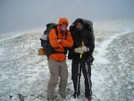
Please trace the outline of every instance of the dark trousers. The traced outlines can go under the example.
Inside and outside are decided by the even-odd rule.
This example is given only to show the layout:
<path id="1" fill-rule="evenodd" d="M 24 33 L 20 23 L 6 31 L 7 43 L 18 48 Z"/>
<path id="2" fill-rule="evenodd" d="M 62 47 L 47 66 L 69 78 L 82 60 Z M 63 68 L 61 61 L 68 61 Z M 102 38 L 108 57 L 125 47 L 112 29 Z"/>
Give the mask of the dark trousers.
<path id="1" fill-rule="evenodd" d="M 83 60 L 80 61 L 82 62 L 77 62 L 77 63 L 72 61 L 72 77 L 74 89 L 74 93 L 79 94 L 80 94 L 80 84 L 81 70 L 84 76 L 85 82 L 85 96 L 91 96 L 92 92 L 91 89 L 92 85 L 91 80 L 91 67 L 89 64 L 87 69 L 89 70 L 88 71 L 87 73 L 86 66 L 86 62 Z M 80 63 L 80 73 L 78 73 L 79 65 Z M 78 78 L 79 75 L 79 80 Z"/>

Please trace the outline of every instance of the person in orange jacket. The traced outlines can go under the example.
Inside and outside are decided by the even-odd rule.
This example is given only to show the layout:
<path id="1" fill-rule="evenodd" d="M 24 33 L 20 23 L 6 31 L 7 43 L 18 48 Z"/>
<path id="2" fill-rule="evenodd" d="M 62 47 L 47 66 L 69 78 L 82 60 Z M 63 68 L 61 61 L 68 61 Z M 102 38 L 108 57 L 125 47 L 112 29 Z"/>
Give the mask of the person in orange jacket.
<path id="1" fill-rule="evenodd" d="M 73 41 L 70 31 L 67 30 L 68 25 L 68 21 L 67 18 L 61 18 L 60 17 L 59 22 L 57 26 L 57 30 L 58 34 L 57 36 L 56 33 L 55 29 L 51 29 L 49 35 L 49 41 L 51 45 L 55 52 L 49 55 L 48 59 L 48 63 L 50 72 L 50 78 L 48 84 L 48 90 L 47 97 L 48 101 L 54 101 L 54 91 L 56 86 L 58 82 L 58 78 L 60 77 L 59 88 L 58 92 L 62 98 L 65 98 L 65 93 L 67 82 L 68 77 L 68 73 L 66 61 L 66 48 L 71 48 L 73 45 Z"/>

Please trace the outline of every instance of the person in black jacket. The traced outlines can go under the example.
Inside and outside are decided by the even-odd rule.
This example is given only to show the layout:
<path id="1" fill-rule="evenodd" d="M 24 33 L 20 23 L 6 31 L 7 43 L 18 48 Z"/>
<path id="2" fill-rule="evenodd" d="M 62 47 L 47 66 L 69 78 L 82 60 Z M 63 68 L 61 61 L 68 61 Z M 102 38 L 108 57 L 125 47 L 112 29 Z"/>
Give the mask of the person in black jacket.
<path id="1" fill-rule="evenodd" d="M 74 89 L 74 95 L 73 93 L 74 98 L 78 97 L 80 94 L 80 82 L 81 70 L 83 74 L 84 75 L 85 83 L 85 97 L 90 100 L 91 98 L 92 93 L 91 86 L 92 86 L 91 79 L 91 63 L 92 63 L 94 59 L 92 55 L 94 50 L 95 45 L 94 44 L 94 38 L 93 34 L 89 31 L 85 30 L 84 27 L 83 21 L 80 17 L 79 19 L 76 19 L 74 23 L 75 29 L 73 32 L 71 32 L 74 42 L 74 43 L 73 47 L 69 50 L 68 59 L 72 59 L 72 77 Z"/>

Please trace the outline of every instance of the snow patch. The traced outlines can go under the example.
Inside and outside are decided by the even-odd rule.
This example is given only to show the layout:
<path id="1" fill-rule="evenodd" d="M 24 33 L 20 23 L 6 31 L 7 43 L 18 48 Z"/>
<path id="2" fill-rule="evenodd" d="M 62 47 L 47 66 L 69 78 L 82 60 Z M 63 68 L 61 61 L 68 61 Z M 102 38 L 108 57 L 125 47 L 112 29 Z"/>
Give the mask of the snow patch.
<path id="1" fill-rule="evenodd" d="M 0 57 L 2 55 L 3 51 L 4 50 L 0 48 Z"/>
<path id="2" fill-rule="evenodd" d="M 100 46 L 101 47 L 96 48 L 97 51 L 98 49 L 98 54 L 94 56 L 95 60 L 95 63 L 108 64 L 109 62 L 109 61 L 106 56 L 108 52 L 107 47 L 111 44 L 113 40 L 118 38 L 119 36 L 127 34 L 132 34 L 133 31 L 134 33 L 134 23 L 133 26 L 126 31 L 118 34 L 118 32 L 115 36 L 114 34 L 113 36 L 108 38 L 108 40 L 103 41 Z"/>
<path id="3" fill-rule="evenodd" d="M 47 85 L 50 75 L 48 67 L 48 64 L 46 56 L 38 56 L 38 48 L 40 47 L 40 43 L 39 39 L 42 34 L 33 34 L 27 34 L 25 35 L 21 34 L 10 37 L 11 38 L 2 39 L 0 46 L 0 55 L 1 53 L 0 60 L 0 101 L 19 101 L 21 97 L 26 101 L 47 101 L 46 94 L 47 96 Z M 96 48 L 97 53 L 95 53 L 95 60 L 92 66 L 92 74 L 91 78 L 92 82 L 93 100 L 91 101 L 123 101 L 127 100 L 132 101 L 134 98 L 134 94 L 132 89 L 134 81 L 134 72 L 132 68 L 134 66 L 133 61 L 133 35 L 129 34 L 134 31 L 130 27 L 128 30 L 122 33 L 116 33 L 109 35 L 110 31 L 108 31 L 108 35 L 106 36 L 102 33 L 103 39 L 101 36 L 101 41 L 97 40 L 96 44 Z M 81 93 L 80 98 L 76 99 L 72 98 L 73 90 L 73 84 L 71 78 L 71 61 L 67 59 L 67 65 L 69 70 L 69 74 L 67 88 L 67 95 L 68 101 L 87 101 L 84 95 L 85 89 L 83 75 L 81 75 Z M 55 90 L 56 99 L 59 99 L 58 93 L 58 84 Z M 126 45 L 125 49 L 123 45 Z M 129 52 L 132 55 L 128 55 Z M 119 44 L 112 45 L 116 43 Z M 2 54 L 3 52 L 7 54 Z M 127 34 L 129 33 L 128 38 Z M 120 46 L 120 49 L 117 47 Z M 61 101 L 57 100 L 55 101 Z M 120 40 L 115 40 L 118 39 Z"/>

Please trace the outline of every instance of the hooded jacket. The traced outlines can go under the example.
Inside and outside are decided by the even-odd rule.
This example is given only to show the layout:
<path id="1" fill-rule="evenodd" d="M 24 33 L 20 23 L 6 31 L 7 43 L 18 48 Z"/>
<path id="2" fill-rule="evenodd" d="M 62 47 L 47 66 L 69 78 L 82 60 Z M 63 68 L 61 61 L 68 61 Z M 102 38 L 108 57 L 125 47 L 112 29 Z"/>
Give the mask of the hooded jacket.
<path id="1" fill-rule="evenodd" d="M 60 28 L 60 26 L 62 23 L 66 23 L 68 26 L 68 20 L 65 18 L 60 18 L 59 22 L 57 26 L 58 35 L 56 35 L 56 33 L 55 29 L 52 29 L 49 34 L 49 41 L 51 45 L 56 52 L 56 53 L 51 54 L 49 57 L 50 58 L 57 61 L 64 61 L 66 59 L 66 55 L 64 54 L 65 50 L 65 48 L 71 48 L 73 45 L 73 41 L 70 31 L 66 30 L 68 31 L 63 33 Z M 58 44 L 57 39 L 61 39 L 61 42 L 59 43 Z"/>
<path id="2" fill-rule="evenodd" d="M 94 44 L 94 38 L 90 32 L 91 31 L 88 31 L 83 28 L 80 30 L 77 29 L 72 32 L 72 35 L 74 42 L 73 46 L 70 50 L 68 56 L 69 59 L 73 59 L 73 61 L 78 62 L 80 61 L 80 54 L 79 53 L 75 53 L 74 50 L 75 48 L 83 46 L 82 45 L 82 40 L 84 43 L 84 45 L 90 49 L 89 52 L 84 52 L 82 56 L 83 60 L 86 60 L 90 55 L 91 57 L 94 50 L 95 45 Z M 75 28 L 76 26 L 76 25 L 79 21 L 84 27 L 83 23 L 83 20 L 81 19 L 76 19 L 74 23 Z"/>

